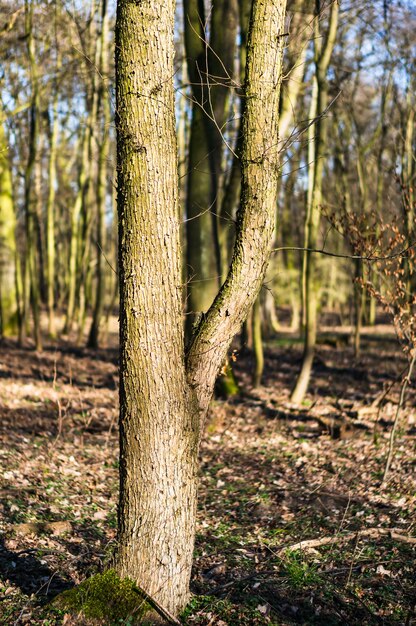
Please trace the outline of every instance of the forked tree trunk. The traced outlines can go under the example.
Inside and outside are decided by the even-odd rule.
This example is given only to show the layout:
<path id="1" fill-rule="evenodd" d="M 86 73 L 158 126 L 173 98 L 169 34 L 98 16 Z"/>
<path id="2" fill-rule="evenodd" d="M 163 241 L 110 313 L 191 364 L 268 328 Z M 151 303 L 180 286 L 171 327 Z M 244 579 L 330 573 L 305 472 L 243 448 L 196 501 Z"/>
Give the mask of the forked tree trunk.
<path id="1" fill-rule="evenodd" d="M 173 56 L 174 0 L 118 0 L 116 29 L 118 188 L 120 281 L 120 440 L 121 444 L 119 526 L 116 566 L 120 574 L 129 576 L 175 615 L 187 603 L 194 542 L 199 440 L 201 430 L 219 370 L 223 363 L 231 340 L 253 304 L 262 283 L 272 244 L 278 173 L 278 108 L 284 28 L 285 0 L 258 0 L 254 2 L 248 49 L 248 67 L 245 89 L 246 105 L 242 154 L 243 196 L 232 263 L 226 282 L 196 331 L 188 352 L 185 356 L 181 306 L 181 261 L 179 231 Z"/>

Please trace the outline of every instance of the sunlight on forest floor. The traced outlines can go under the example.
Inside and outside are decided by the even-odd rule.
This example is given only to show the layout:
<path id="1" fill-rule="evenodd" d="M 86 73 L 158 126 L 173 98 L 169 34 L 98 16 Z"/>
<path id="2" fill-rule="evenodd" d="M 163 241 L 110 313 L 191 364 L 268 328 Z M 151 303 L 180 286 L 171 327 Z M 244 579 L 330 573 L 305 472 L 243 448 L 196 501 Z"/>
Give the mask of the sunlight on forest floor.
<path id="1" fill-rule="evenodd" d="M 403 357 L 389 329 L 378 329 L 378 334 L 365 330 L 362 357 L 355 362 L 350 347 L 338 347 L 331 341 L 336 332 L 332 326 L 328 343 L 320 343 L 310 393 L 301 409 L 289 404 L 289 392 L 302 350 L 278 338 L 267 347 L 264 385 L 256 390 L 249 388 L 251 354 L 240 353 L 235 368 L 244 393 L 231 401 L 214 401 L 201 455 L 202 460 L 198 528 L 192 588 L 196 594 L 183 623 L 207 625 L 242 624 L 412 624 L 415 617 L 414 561 L 415 545 L 399 538 L 414 535 L 415 491 L 415 391 L 411 388 L 401 417 L 390 478 L 385 486 L 380 486 L 399 389 L 394 386 L 377 409 L 376 401 L 402 368 Z M 2 604 L 0 614 L 1 624 L 42 624 L 83 623 L 44 603 L 62 590 L 101 570 L 109 561 L 115 540 L 118 454 L 117 411 L 117 362 L 116 333 L 110 332 L 108 349 L 92 351 L 62 343 L 39 354 L 8 341 L 3 347 L 0 370 L 1 458 L 4 469 L 1 479 L 1 526 L 3 534 L 0 550 Z M 333 543 L 293 553 L 285 549 L 299 540 L 334 538 Z M 395 529 L 393 534 L 343 540 L 344 534 L 378 528 Z"/>

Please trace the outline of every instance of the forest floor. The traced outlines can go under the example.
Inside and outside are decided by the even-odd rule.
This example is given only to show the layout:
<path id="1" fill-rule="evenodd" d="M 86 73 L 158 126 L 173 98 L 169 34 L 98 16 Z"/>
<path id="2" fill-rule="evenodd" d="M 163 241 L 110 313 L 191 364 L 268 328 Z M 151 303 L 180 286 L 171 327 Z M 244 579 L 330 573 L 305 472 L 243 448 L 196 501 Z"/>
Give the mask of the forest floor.
<path id="1" fill-rule="evenodd" d="M 343 335 L 329 328 L 319 345 L 310 392 L 301 408 L 289 404 L 289 392 L 301 358 L 301 346 L 292 336 L 283 333 L 267 344 L 264 384 L 256 390 L 250 387 L 251 354 L 240 353 L 234 367 L 243 392 L 233 400 L 214 400 L 201 453 L 201 476 L 198 527 L 192 583 L 193 597 L 182 623 L 208 626 L 277 624 L 354 625 L 416 625 L 416 505 L 416 392 L 410 385 L 405 406 L 400 415 L 391 470 L 386 483 L 381 484 L 401 384 L 392 385 L 407 364 L 390 328 L 364 329 L 362 356 L 356 360 Z M 0 457 L 1 461 L 0 624 L 52 625 L 85 623 L 50 603 L 56 594 L 103 570 L 110 559 L 115 539 L 118 478 L 117 389 L 117 350 L 115 333 L 106 349 L 92 351 L 61 342 L 38 353 L 9 341 L 0 347 Z M 316 539 L 319 545 L 303 544 L 292 550 L 294 543 Z M 116 623 L 133 624 L 127 619 Z"/>

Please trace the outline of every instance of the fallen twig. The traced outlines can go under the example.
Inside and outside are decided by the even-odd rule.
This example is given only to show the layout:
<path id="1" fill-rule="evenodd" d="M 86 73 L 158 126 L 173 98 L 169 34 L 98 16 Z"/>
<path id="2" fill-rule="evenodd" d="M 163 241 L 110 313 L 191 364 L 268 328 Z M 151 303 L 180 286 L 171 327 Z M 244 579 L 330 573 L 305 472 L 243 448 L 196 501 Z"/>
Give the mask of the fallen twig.
<path id="1" fill-rule="evenodd" d="M 377 538 L 385 535 L 393 540 L 416 545 L 416 537 L 412 537 L 402 534 L 401 529 L 389 528 L 372 528 L 364 530 L 315 539 L 305 540 L 296 543 L 281 549 L 278 555 L 281 555 L 288 551 L 302 550 L 315 548 L 328 545 L 350 541 L 354 539 L 369 538 Z"/>

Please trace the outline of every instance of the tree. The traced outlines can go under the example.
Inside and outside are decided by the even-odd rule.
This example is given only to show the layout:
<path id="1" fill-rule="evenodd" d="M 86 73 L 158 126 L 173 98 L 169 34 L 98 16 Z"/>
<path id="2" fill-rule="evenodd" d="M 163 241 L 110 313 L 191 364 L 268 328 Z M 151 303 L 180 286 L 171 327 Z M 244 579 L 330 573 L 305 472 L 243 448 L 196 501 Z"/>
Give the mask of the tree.
<path id="1" fill-rule="evenodd" d="M 18 320 L 18 305 L 16 271 L 16 240 L 15 235 L 16 223 L 15 206 L 14 208 L 12 178 L 8 156 L 8 148 L 3 119 L 0 119 L 0 338 L 16 333 Z"/>
<path id="2" fill-rule="evenodd" d="M 173 56 L 174 0 L 144 0 L 139 3 L 128 0 L 118 0 L 116 26 L 116 99 L 120 282 L 120 494 L 118 546 L 115 563 L 120 574 L 129 576 L 175 615 L 187 602 L 194 540 L 199 441 L 215 382 L 231 341 L 254 302 L 263 280 L 271 249 L 275 218 L 278 171 L 278 110 L 284 38 L 285 0 L 254 0 L 248 44 L 241 165 L 242 173 L 242 201 L 238 216 L 236 238 L 229 273 L 214 302 L 195 330 L 186 355 L 184 345 L 178 203 L 177 158 L 173 80 Z"/>
<path id="3" fill-rule="evenodd" d="M 105 293 L 105 274 L 103 250 L 105 241 L 106 226 L 105 221 L 105 213 L 107 189 L 107 163 L 109 151 L 109 130 L 111 114 L 108 93 L 108 56 L 109 52 L 108 43 L 108 36 L 109 20 L 107 10 L 107 0 L 102 0 L 101 7 L 101 30 L 99 50 L 99 72 L 102 79 L 98 88 L 97 114 L 102 108 L 101 133 L 99 148 L 96 199 L 97 210 L 96 247 L 97 251 L 96 286 L 96 296 L 92 322 L 88 340 L 88 347 L 98 348 L 100 325 L 104 305 Z"/>
<path id="4" fill-rule="evenodd" d="M 40 287 L 39 272 L 42 278 L 42 265 L 39 261 L 40 268 L 38 267 L 37 256 L 41 257 L 41 248 L 39 241 L 40 222 L 39 218 L 38 203 L 39 198 L 34 185 L 34 175 L 38 155 L 40 127 L 40 102 L 39 79 L 37 70 L 35 50 L 35 41 L 33 33 L 33 0 L 25 0 L 25 22 L 27 45 L 31 82 L 31 102 L 29 112 L 29 143 L 28 158 L 25 173 L 25 185 L 24 196 L 26 223 L 26 247 L 24 293 L 24 315 L 26 324 L 30 301 L 33 314 L 34 336 L 37 351 L 42 350 L 42 341 L 40 327 Z M 40 251 L 40 255 L 36 255 L 36 247 Z"/>
<path id="5" fill-rule="evenodd" d="M 317 0 L 316 4 L 315 37 L 314 43 L 315 51 L 315 74 L 313 80 L 313 89 L 310 106 L 309 120 L 316 118 L 316 129 L 311 128 L 308 162 L 309 166 L 308 177 L 308 190 L 307 207 L 305 223 L 305 248 L 303 268 L 303 303 L 305 318 L 305 334 L 303 359 L 301 369 L 291 396 L 291 400 L 296 403 L 302 402 L 308 386 L 313 362 L 316 342 L 317 324 L 318 289 L 316 282 L 316 256 L 306 250 L 317 247 L 322 198 L 323 170 L 326 145 L 327 127 L 326 110 L 328 106 L 328 87 L 327 72 L 335 42 L 338 22 L 339 8 L 338 0 L 334 0 L 331 5 L 328 28 L 325 40 L 322 42 L 319 20 L 321 11 L 321 2 Z"/>

